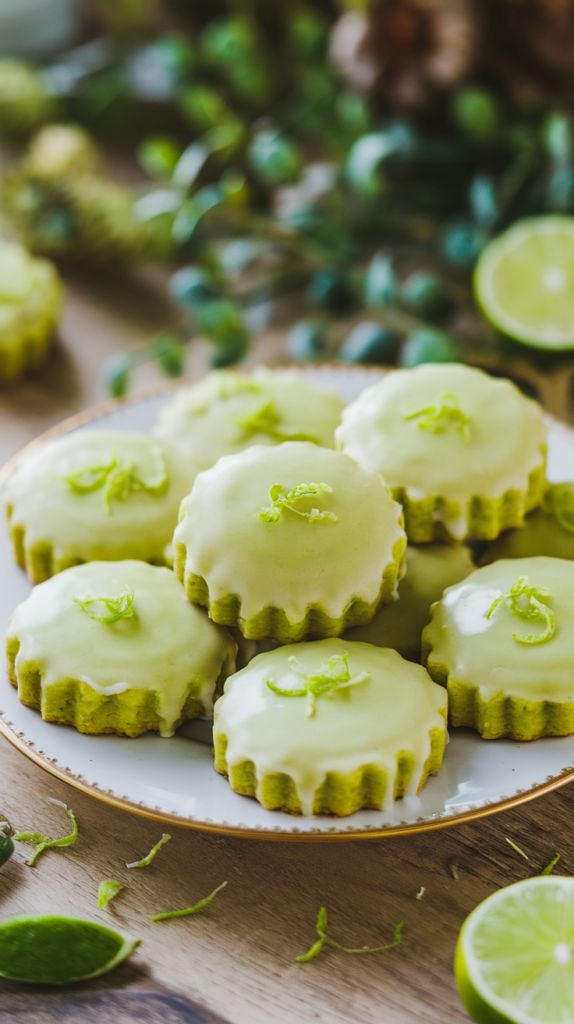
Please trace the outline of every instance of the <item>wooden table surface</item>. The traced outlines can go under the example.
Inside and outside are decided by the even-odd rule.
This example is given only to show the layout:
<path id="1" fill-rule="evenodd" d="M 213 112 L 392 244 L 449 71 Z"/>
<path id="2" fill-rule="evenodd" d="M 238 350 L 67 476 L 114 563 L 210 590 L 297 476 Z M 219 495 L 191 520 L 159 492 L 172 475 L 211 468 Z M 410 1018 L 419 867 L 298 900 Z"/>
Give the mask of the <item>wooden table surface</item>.
<path id="1" fill-rule="evenodd" d="M 22 845 L 0 874 L 0 915 L 51 912 L 93 919 L 141 937 L 143 943 L 129 961 L 106 977 L 61 993 L 0 981 L 0 1020 L 36 1024 L 97 1024 L 206 1022 L 222 1020 L 239 1024 L 311 1022 L 373 1024 L 453 1024 L 469 1020 L 457 996 L 452 969 L 455 940 L 464 918 L 476 904 L 499 887 L 538 872 L 559 851 L 561 872 L 570 874 L 574 868 L 574 788 L 569 786 L 516 809 L 460 827 L 382 840 L 306 843 L 243 840 L 171 828 L 172 838 L 149 868 L 129 873 L 124 864 L 144 855 L 161 836 L 161 825 L 111 807 L 78 792 L 31 763 L 0 736 L 0 808 L 17 828 L 59 835 L 67 829 L 58 809 L 46 802 L 50 796 L 66 802 L 77 813 L 80 835 L 74 847 L 44 853 L 33 870 L 25 864 L 30 849 Z M 92 284 L 74 279 L 70 286 L 59 346 L 43 376 L 0 392 L 0 461 L 4 461 L 24 443 L 60 419 L 103 398 L 98 369 L 105 356 L 140 341 L 172 315 L 151 282 Z M 390 941 L 396 923 L 405 921 L 401 945 L 382 954 L 353 956 L 329 950 L 305 965 L 294 960 L 314 942 L 318 907 L 327 907 L 331 936 L 348 946 L 377 945 Z M 225 880 L 229 883 L 202 915 L 159 923 L 149 921 L 151 913 L 189 906 Z M 107 910 L 97 910 L 97 884 L 106 877 L 119 880 L 127 886 Z M 189 365 L 194 372 L 205 368 L 205 351 L 197 344 Z M 513 851 L 504 838 L 509 837 L 530 855 L 528 862 Z M 278 355 L 278 339 L 270 338 L 262 355 Z M 137 386 L 153 381 L 153 370 L 138 375 Z"/>

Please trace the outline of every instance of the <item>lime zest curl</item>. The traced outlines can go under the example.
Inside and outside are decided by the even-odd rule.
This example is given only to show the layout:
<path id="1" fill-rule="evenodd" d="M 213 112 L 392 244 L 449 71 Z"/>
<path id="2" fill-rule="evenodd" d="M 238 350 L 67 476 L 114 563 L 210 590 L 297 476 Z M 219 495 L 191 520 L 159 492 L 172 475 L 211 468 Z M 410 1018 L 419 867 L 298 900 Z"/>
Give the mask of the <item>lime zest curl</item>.
<path id="1" fill-rule="evenodd" d="M 281 417 L 277 410 L 274 402 L 270 399 L 262 405 L 253 413 L 241 419 L 235 420 L 236 424 L 244 433 L 248 437 L 258 434 L 264 434 L 279 442 L 285 442 L 292 441 L 317 443 L 317 438 L 304 433 L 288 433 L 279 428 Z"/>
<path id="2" fill-rule="evenodd" d="M 326 944 L 346 953 L 354 954 L 382 952 L 393 948 L 398 945 L 401 939 L 401 935 L 404 922 L 401 922 L 395 927 L 392 942 L 382 946 L 376 947 L 369 947 L 365 946 L 357 949 L 345 947 L 333 940 L 326 934 L 327 922 L 327 915 L 326 908 L 321 907 L 318 916 L 316 928 L 319 938 L 305 954 L 296 957 L 296 962 L 302 963 L 307 962 L 316 957 L 321 951 Z"/>
<path id="3" fill-rule="evenodd" d="M 340 655 L 334 655 L 329 658 L 326 664 L 322 664 L 318 672 L 314 674 L 309 673 L 306 667 L 294 656 L 289 656 L 288 661 L 295 673 L 303 678 L 306 685 L 302 688 L 285 689 L 275 685 L 272 680 L 268 679 L 265 684 L 275 694 L 288 697 L 307 697 L 306 717 L 313 717 L 315 710 L 315 701 L 317 697 L 326 694 L 331 698 L 342 691 L 349 693 L 349 688 L 367 681 L 370 677 L 370 672 L 363 672 L 352 678 L 348 666 L 349 652 L 344 652 Z"/>
<path id="4" fill-rule="evenodd" d="M 163 495 L 167 489 L 169 482 L 168 472 L 163 455 L 159 446 L 153 446 L 151 452 L 155 460 L 157 468 L 156 477 L 150 481 L 146 481 L 136 474 L 135 463 L 118 460 L 115 451 L 111 456 L 109 463 L 105 465 L 87 466 L 73 474 L 63 477 L 64 481 L 78 494 L 92 493 L 100 489 L 104 489 L 104 500 L 108 514 L 112 513 L 112 500 L 124 502 L 135 492 L 143 492 L 156 497 Z"/>
<path id="5" fill-rule="evenodd" d="M 526 860 L 529 859 L 528 855 L 521 850 L 510 838 L 506 837 L 506 842 L 519 854 Z"/>
<path id="6" fill-rule="evenodd" d="M 159 842 L 155 845 L 145 857 L 138 861 L 126 864 L 127 869 L 137 868 L 141 868 L 149 865 L 155 857 L 160 848 L 172 838 L 169 834 L 163 834 Z"/>
<path id="7" fill-rule="evenodd" d="M 275 484 L 270 488 L 269 495 L 272 505 L 266 508 L 262 508 L 259 514 L 259 520 L 266 522 L 275 522 L 280 519 L 285 508 L 304 518 L 309 522 L 328 521 L 337 522 L 337 516 L 333 513 L 312 508 L 310 512 L 304 512 L 295 507 L 295 503 L 301 499 L 321 494 L 333 493 L 330 485 L 323 483 L 311 483 L 296 486 L 287 493 L 281 484 Z"/>
<path id="8" fill-rule="evenodd" d="M 549 875 L 556 864 L 560 858 L 560 854 L 557 853 L 551 861 L 540 873 L 541 876 L 545 876 Z"/>
<path id="9" fill-rule="evenodd" d="M 512 613 L 525 619 L 543 621 L 546 625 L 546 629 L 538 635 L 521 635 L 513 633 L 513 638 L 523 644 L 538 644 L 550 640 L 554 635 L 556 626 L 554 613 L 544 602 L 544 598 L 552 597 L 552 593 L 548 591 L 530 584 L 528 576 L 523 576 L 518 578 L 511 588 L 509 593 L 500 595 L 492 604 L 485 617 L 489 620 L 500 603 L 507 603 Z"/>
<path id="10" fill-rule="evenodd" d="M 58 799 L 49 798 L 48 802 L 52 803 L 62 808 L 73 823 L 73 830 L 70 834 L 55 840 L 44 836 L 37 832 L 32 833 L 26 832 L 19 833 L 14 835 L 14 841 L 36 844 L 36 848 L 30 860 L 26 863 L 32 868 L 39 857 L 46 849 L 67 847 L 74 844 L 78 835 L 78 825 L 73 811 L 64 803 Z"/>
<path id="11" fill-rule="evenodd" d="M 111 879 L 100 882 L 98 892 L 98 908 L 102 909 L 125 887 L 120 883 Z"/>
<path id="12" fill-rule="evenodd" d="M 424 408 L 404 417 L 405 421 L 419 419 L 418 428 L 436 433 L 444 433 L 449 425 L 455 424 L 466 441 L 470 441 L 470 431 L 471 421 L 460 408 L 458 400 L 452 393 L 446 392 L 440 397 L 438 405 Z"/>
<path id="13" fill-rule="evenodd" d="M 72 598 L 73 602 L 79 605 L 90 618 L 104 624 L 111 624 L 134 615 L 133 603 L 135 595 L 133 589 L 125 585 L 115 598 L 88 595 L 85 599 Z M 100 614 L 90 607 L 95 604 L 103 604 L 109 613 Z"/>
<path id="14" fill-rule="evenodd" d="M 223 881 L 213 892 L 193 906 L 188 908 L 174 911 L 161 913 L 151 916 L 151 920 L 155 922 L 186 916 L 190 916 L 200 912 L 212 901 L 219 891 L 227 885 L 227 881 Z"/>

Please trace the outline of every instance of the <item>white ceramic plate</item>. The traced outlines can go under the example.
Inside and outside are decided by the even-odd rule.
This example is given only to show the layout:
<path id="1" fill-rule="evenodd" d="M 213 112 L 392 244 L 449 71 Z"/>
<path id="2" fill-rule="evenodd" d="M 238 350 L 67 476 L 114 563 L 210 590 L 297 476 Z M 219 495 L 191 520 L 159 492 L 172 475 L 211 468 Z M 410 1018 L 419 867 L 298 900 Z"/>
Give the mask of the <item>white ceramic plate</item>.
<path id="1" fill-rule="evenodd" d="M 44 722 L 37 712 L 21 704 L 6 677 L 0 678 L 0 731 L 28 757 L 62 779 L 100 799 L 156 819 L 212 831 L 281 839 L 361 838 L 432 829 L 493 813 L 548 791 L 574 778 L 574 736 L 539 740 L 529 744 L 506 740 L 484 741 L 473 730 L 453 729 L 440 773 L 429 780 L 420 797 L 409 797 L 397 802 L 391 811 L 361 811 L 347 818 L 318 817 L 302 818 L 264 810 L 256 801 L 233 794 L 227 782 L 214 771 L 212 762 L 210 722 L 188 723 L 169 741 L 150 733 L 136 739 L 81 735 L 73 728 Z M 153 427 L 159 406 L 169 399 L 171 391 L 165 390 L 122 403 L 111 403 L 73 418 L 49 433 L 93 427 L 148 431 Z M 29 594 L 31 587 L 24 574 L 15 566 L 5 530 L 0 537 L 0 628 L 5 630 L 14 607 Z M 347 402 L 353 400 L 365 386 L 377 380 L 382 370 L 320 366 L 304 371 L 315 384 L 336 389 Z M 549 451 L 549 476 L 554 481 L 574 479 L 574 430 L 552 420 Z"/>

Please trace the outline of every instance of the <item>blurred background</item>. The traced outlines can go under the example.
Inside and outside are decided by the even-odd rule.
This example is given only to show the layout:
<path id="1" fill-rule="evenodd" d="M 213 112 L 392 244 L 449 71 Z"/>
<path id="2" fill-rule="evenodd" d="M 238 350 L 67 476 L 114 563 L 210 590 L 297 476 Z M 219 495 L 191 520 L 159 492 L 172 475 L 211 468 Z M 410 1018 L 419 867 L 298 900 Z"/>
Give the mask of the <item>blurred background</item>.
<path id="1" fill-rule="evenodd" d="M 0 379 L 0 416 L 11 415 L 11 444 L 21 408 L 40 425 L 107 394 L 118 397 L 157 380 L 241 363 L 322 361 L 410 366 L 429 361 L 464 361 L 511 377 L 560 416 L 573 420 L 574 247 L 527 245 L 525 273 L 546 280 L 546 304 L 558 288 L 565 318 L 558 335 L 544 330 L 545 303 L 528 313 L 530 326 L 511 330 L 474 271 L 494 239 L 525 218 L 544 217 L 574 237 L 574 143 L 571 114 L 574 98 L 574 2 L 568 0 L 212 0 L 0 0 L 0 238 L 54 263 L 67 291 L 54 342 L 40 359 L 23 361 Z M 0 349 L 23 293 L 0 249 Z M 517 285 L 515 268 L 502 282 L 512 302 Z"/>

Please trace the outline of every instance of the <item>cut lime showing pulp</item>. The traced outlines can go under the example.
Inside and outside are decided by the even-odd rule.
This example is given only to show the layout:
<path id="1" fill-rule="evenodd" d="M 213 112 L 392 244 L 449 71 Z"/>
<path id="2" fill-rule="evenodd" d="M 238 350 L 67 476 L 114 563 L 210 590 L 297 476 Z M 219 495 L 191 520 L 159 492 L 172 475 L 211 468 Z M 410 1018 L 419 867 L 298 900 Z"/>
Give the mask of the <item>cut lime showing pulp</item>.
<path id="1" fill-rule="evenodd" d="M 455 974 L 461 997 L 470 1015 L 480 1024 L 569 1024 L 574 1021 L 574 877 L 539 876 L 506 887 L 484 900 L 466 919 L 459 935 L 455 958 Z"/>
<path id="2" fill-rule="evenodd" d="M 574 217 L 557 215 L 522 219 L 486 246 L 477 263 L 474 280 L 476 298 L 485 315 L 497 328 L 517 341 L 540 348 L 558 350 L 574 348 Z"/>
<path id="3" fill-rule="evenodd" d="M 0 975 L 17 981 L 62 985 L 94 977 L 109 971 L 126 958 L 141 940 L 120 934 L 106 927 L 84 920 L 54 916 L 43 915 L 39 916 L 18 916 L 0 922 Z"/>

